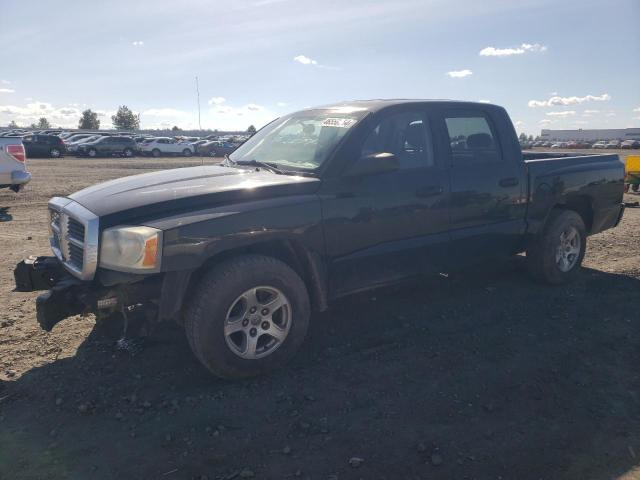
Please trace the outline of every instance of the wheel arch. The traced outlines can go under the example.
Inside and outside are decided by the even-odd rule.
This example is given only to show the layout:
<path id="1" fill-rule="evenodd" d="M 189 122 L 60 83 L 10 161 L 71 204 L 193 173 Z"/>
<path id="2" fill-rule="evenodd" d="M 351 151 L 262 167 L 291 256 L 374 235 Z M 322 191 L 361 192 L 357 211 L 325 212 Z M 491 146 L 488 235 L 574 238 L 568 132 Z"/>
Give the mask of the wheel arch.
<path id="1" fill-rule="evenodd" d="M 591 199 L 589 196 L 583 195 L 572 195 L 564 198 L 553 206 L 549 213 L 554 209 L 572 210 L 579 214 L 584 222 L 587 233 L 591 231 L 593 225 L 594 215 L 594 211 Z M 550 217 L 547 214 L 547 219 Z"/>
<path id="2" fill-rule="evenodd" d="M 299 275 L 303 281 L 309 294 L 312 310 L 317 311 L 325 311 L 328 307 L 327 281 L 323 262 L 319 254 L 311 251 L 299 242 L 292 239 L 270 239 L 241 247 L 225 250 L 210 257 L 205 261 L 189 275 L 180 304 L 184 303 L 204 274 L 221 263 L 234 257 L 251 254 L 262 255 L 278 259 L 287 265 Z"/>

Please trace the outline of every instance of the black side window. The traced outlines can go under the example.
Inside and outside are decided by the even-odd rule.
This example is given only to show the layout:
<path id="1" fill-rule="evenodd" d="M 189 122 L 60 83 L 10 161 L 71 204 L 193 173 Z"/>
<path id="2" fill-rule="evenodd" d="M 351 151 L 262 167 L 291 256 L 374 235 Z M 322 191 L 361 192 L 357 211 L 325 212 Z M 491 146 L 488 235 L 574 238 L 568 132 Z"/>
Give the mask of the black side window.
<path id="1" fill-rule="evenodd" d="M 502 160 L 500 149 L 489 120 L 484 114 L 478 112 L 478 115 L 452 116 L 445 117 L 445 121 L 449 137 L 453 165 L 468 165 L 473 164 L 498 162 Z"/>
<path id="2" fill-rule="evenodd" d="M 431 137 L 426 118 L 421 112 L 403 112 L 389 115 L 383 118 L 368 135 L 363 144 L 361 151 L 361 156 L 377 153 L 393 153 L 398 160 L 401 169 L 426 167 L 434 165 L 434 157 Z"/>

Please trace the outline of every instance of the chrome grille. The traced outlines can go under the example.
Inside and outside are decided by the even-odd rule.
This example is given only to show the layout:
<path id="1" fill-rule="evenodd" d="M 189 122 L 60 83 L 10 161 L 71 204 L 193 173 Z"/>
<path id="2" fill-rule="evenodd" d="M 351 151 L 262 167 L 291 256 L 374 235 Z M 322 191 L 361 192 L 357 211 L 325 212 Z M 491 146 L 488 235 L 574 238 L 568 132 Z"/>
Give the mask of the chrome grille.
<path id="1" fill-rule="evenodd" d="M 97 216 L 73 200 L 58 197 L 54 197 L 49 203 L 51 232 L 50 243 L 54 253 L 70 273 L 83 280 L 92 280 L 97 266 L 99 225 Z"/>
<path id="2" fill-rule="evenodd" d="M 85 228 L 83 224 L 73 218 L 69 218 L 68 223 L 68 233 L 69 237 L 79 240 L 84 242 Z"/>

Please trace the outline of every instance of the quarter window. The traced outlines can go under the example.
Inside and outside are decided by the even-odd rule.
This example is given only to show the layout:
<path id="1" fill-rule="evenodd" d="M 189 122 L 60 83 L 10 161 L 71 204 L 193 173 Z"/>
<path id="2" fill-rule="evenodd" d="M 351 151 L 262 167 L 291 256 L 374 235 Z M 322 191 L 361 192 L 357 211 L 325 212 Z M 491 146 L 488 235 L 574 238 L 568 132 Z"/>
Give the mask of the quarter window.
<path id="1" fill-rule="evenodd" d="M 449 137 L 453 165 L 467 165 L 481 163 L 488 163 L 501 161 L 501 154 L 494 134 L 487 118 L 479 112 L 478 115 L 474 115 L 454 117 L 446 117 L 445 121 Z"/>

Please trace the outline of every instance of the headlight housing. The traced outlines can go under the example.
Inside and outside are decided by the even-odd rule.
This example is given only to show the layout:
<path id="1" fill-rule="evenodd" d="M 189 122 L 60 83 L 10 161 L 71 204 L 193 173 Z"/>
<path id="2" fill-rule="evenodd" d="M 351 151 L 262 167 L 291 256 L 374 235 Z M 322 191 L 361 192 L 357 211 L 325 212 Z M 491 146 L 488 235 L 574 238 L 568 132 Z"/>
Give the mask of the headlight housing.
<path id="1" fill-rule="evenodd" d="M 137 273 L 151 273 L 160 271 L 162 247 L 162 231 L 151 227 L 141 226 L 120 226 L 107 229 L 102 232 L 100 245 L 99 266 L 118 271 Z"/>

